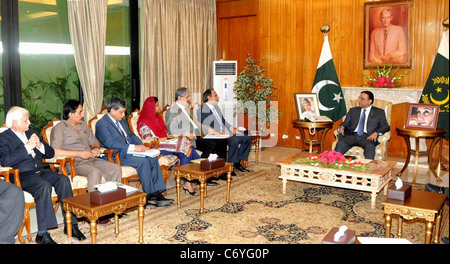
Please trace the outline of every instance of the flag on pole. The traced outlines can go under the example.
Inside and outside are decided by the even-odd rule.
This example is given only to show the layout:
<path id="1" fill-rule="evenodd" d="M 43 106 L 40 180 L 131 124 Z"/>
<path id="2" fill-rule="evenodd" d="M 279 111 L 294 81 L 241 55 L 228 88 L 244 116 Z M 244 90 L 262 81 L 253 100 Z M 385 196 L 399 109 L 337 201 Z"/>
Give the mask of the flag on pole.
<path id="1" fill-rule="evenodd" d="M 336 121 L 346 114 L 346 106 L 341 87 L 338 79 L 333 60 L 327 34 L 325 32 L 324 37 L 324 41 L 313 85 L 312 92 L 317 94 L 319 102 L 320 115 L 328 117 L 334 121 Z"/>
<path id="2" fill-rule="evenodd" d="M 437 128 L 448 129 L 444 139 L 449 139 L 449 134 L 448 130 L 449 124 L 449 31 L 444 31 L 437 54 L 426 83 L 421 96 L 419 103 L 439 105 L 439 112 Z"/>

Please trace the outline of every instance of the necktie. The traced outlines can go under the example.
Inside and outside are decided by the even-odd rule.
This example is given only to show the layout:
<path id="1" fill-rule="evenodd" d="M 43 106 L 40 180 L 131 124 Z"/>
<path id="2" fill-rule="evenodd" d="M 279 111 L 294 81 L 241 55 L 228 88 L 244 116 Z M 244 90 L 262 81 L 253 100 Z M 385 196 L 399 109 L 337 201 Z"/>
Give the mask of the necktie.
<path id="1" fill-rule="evenodd" d="M 385 53 L 386 49 L 386 44 L 388 32 L 386 28 L 384 31 L 384 35 L 383 48 L 383 55 L 385 55 L 386 51 Z"/>
<path id="2" fill-rule="evenodd" d="M 364 109 L 359 122 L 357 134 L 358 136 L 362 136 L 364 132 L 365 116 L 365 112 L 367 111 Z"/>
<path id="3" fill-rule="evenodd" d="M 19 133 L 20 137 L 20 138 L 25 145 L 28 141 L 28 140 L 25 133 Z M 32 156 L 34 158 L 36 154 L 35 154 L 34 150 L 31 150 L 31 153 L 30 153 Z"/>
<path id="4" fill-rule="evenodd" d="M 118 121 L 116 121 L 116 126 L 120 133 L 125 139 L 126 137 L 126 136 L 120 126 Z"/>

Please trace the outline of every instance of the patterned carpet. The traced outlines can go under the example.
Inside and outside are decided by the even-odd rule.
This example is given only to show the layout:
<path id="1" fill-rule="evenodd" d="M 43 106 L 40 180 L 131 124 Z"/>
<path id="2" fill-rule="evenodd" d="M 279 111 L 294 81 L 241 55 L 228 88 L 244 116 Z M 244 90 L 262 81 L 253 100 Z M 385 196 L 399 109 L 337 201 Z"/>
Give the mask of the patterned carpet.
<path id="1" fill-rule="evenodd" d="M 381 193 L 377 196 L 376 209 L 370 209 L 370 193 L 294 182 L 288 182 L 286 195 L 281 192 L 282 184 L 278 177 L 281 171 L 276 165 L 250 163 L 250 169 L 254 171 L 250 173 L 240 173 L 238 177 L 234 177 L 231 186 L 231 203 L 225 204 L 226 188 L 226 181 L 219 181 L 219 186 L 209 187 L 205 201 L 205 214 L 199 215 L 199 196 L 194 197 L 182 192 L 182 209 L 176 208 L 176 188 L 169 189 L 166 196 L 175 200 L 174 205 L 164 208 L 147 207 L 145 211 L 144 228 L 144 243 L 155 244 L 319 244 L 331 228 L 346 225 L 360 236 L 384 237 L 384 217 L 381 202 L 387 198 Z M 120 234 L 116 237 L 114 233 L 114 224 L 98 227 L 97 244 L 135 244 L 138 239 L 138 228 L 137 209 L 127 210 L 127 216 L 120 219 Z M 416 244 L 424 244 L 425 230 L 425 223 L 418 221 L 403 221 L 403 237 Z M 51 230 L 51 235 L 57 243 L 66 243 L 67 238 L 62 232 L 62 224 L 58 229 Z M 80 222 L 80 230 L 86 235 L 87 240 L 74 243 L 90 244 L 89 223 Z M 448 236 L 448 206 L 443 221 L 441 235 Z M 392 220 L 392 232 L 397 233 L 397 219 Z"/>

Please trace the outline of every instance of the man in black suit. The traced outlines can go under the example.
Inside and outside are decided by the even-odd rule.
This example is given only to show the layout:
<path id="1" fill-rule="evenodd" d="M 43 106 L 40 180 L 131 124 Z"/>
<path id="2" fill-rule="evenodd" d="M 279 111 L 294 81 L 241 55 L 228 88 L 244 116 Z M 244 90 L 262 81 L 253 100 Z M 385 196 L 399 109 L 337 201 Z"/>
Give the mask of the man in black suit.
<path id="1" fill-rule="evenodd" d="M 336 145 L 335 150 L 343 154 L 347 152 L 352 146 L 361 146 L 364 150 L 364 155 L 366 159 L 375 159 L 375 148 L 378 144 L 377 137 L 391 130 L 387 121 L 385 111 L 372 105 L 374 101 L 374 96 L 372 92 L 368 91 L 363 91 L 358 99 L 359 107 L 354 107 L 350 109 L 343 123 L 338 127 L 338 142 Z"/>
<path id="2" fill-rule="evenodd" d="M 204 134 L 216 134 L 220 135 L 227 134 L 232 136 L 227 139 L 228 148 L 228 162 L 234 163 L 234 169 L 244 172 L 250 172 L 242 166 L 240 162 L 242 160 L 248 160 L 249 153 L 251 148 L 251 137 L 243 134 L 239 134 L 236 128 L 232 127 L 225 119 L 219 107 L 218 108 L 219 97 L 213 89 L 207 89 L 203 94 L 203 106 L 197 111 L 199 111 L 198 115 L 202 124 L 202 128 L 208 128 L 203 131 Z M 225 155 L 221 158 L 226 158 L 226 152 Z"/>
<path id="3" fill-rule="evenodd" d="M 51 199 L 52 188 L 53 186 L 60 202 L 64 199 L 73 196 L 70 180 L 67 176 L 58 173 L 48 169 L 43 169 L 42 160 L 54 157 L 54 149 L 47 144 L 38 136 L 38 132 L 34 130 L 29 130 L 30 123 L 28 110 L 15 106 L 8 111 L 5 124 L 9 129 L 0 134 L 0 164 L 3 166 L 12 167 L 20 170 L 19 175 L 23 190 L 28 192 L 34 197 L 36 205 L 38 229 L 38 233 L 36 237 L 36 243 L 41 244 L 54 244 L 56 243 L 50 236 L 47 230 L 58 226 Z M 76 216 L 72 216 L 72 237 L 82 240 L 86 239 L 78 228 Z M 65 217 L 65 213 L 62 209 L 62 216 Z M 66 226 L 63 232 L 67 234 Z"/>

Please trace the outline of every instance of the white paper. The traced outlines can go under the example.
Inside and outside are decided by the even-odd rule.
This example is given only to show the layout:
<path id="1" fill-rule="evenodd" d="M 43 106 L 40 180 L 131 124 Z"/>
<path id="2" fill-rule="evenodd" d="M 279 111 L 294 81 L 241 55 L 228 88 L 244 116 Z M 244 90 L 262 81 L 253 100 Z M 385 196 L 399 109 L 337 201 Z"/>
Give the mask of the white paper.
<path id="1" fill-rule="evenodd" d="M 342 225 L 336 233 L 335 233 L 334 237 L 334 241 L 339 241 L 339 239 L 345 235 L 345 231 L 349 228 L 347 226 L 343 225 L 343 227 Z"/>
<path id="2" fill-rule="evenodd" d="M 403 183 L 401 179 L 399 178 L 401 177 L 398 177 L 395 183 L 395 186 L 397 190 L 401 189 L 403 187 Z"/>
<path id="3" fill-rule="evenodd" d="M 108 192 L 117 190 L 118 187 L 116 183 L 111 181 L 109 181 L 104 183 L 95 185 L 100 193 Z"/>
<path id="4" fill-rule="evenodd" d="M 409 240 L 402 238 L 385 238 L 367 237 L 359 237 L 357 238 L 361 244 L 412 244 Z"/>
<path id="5" fill-rule="evenodd" d="M 209 161 L 213 161 L 217 159 L 218 157 L 218 155 L 216 154 L 210 154 L 208 158 Z"/>
<path id="6" fill-rule="evenodd" d="M 133 154 L 131 155 L 145 157 L 147 156 L 150 157 L 156 157 L 160 155 L 160 151 L 156 149 L 150 149 L 150 150 L 142 152 L 134 151 L 128 151 L 128 154 Z"/>

